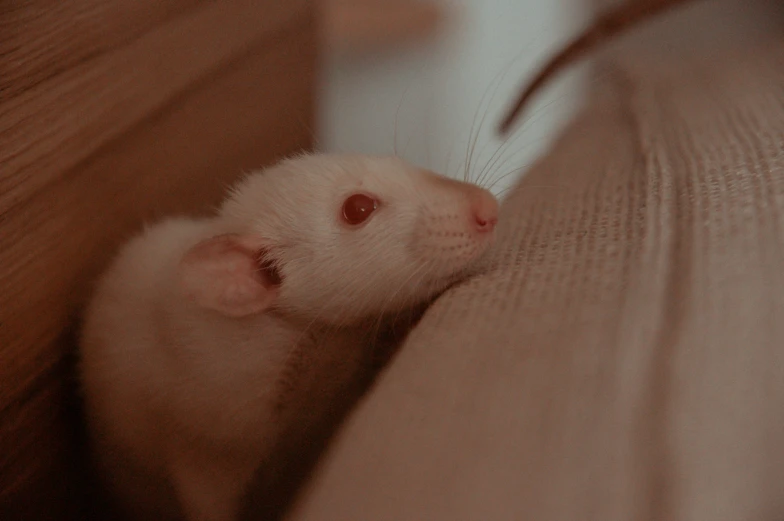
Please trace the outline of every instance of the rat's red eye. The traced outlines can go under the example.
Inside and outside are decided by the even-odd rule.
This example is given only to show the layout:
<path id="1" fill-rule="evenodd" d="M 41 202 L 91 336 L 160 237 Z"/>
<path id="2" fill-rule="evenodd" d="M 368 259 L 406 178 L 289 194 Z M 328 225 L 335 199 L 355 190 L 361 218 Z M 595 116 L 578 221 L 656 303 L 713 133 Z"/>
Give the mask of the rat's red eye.
<path id="1" fill-rule="evenodd" d="M 368 219 L 373 212 L 377 209 L 378 201 L 370 196 L 363 194 L 355 194 L 350 196 L 344 201 L 342 211 L 342 216 L 345 222 L 350 225 L 357 225 L 362 223 Z"/>

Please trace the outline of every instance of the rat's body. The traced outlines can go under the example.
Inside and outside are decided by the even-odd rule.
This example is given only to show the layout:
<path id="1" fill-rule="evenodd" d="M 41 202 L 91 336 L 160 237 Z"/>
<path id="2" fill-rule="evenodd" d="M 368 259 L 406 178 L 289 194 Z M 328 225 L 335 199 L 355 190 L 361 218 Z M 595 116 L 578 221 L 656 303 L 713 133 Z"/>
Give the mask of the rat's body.
<path id="1" fill-rule="evenodd" d="M 89 418 L 102 468 L 128 509 L 151 505 L 150 520 L 164 509 L 173 519 L 177 511 L 175 496 L 193 495 L 182 500 L 205 514 L 203 519 L 219 519 L 217 509 L 226 510 L 229 505 L 215 505 L 216 515 L 208 515 L 209 505 L 196 503 L 201 499 L 209 500 L 225 480 L 247 481 L 276 436 L 275 427 L 282 424 L 275 407 L 284 384 L 281 372 L 294 345 L 307 343 L 300 330 L 265 314 L 238 319 L 211 314 L 181 302 L 173 283 L 179 259 L 200 240 L 208 238 L 212 222 L 183 220 L 169 220 L 131 241 L 102 281 L 91 308 L 83 342 L 82 369 Z M 170 492 L 168 475 L 186 470 L 173 470 L 172 465 L 187 466 L 191 461 L 205 479 L 216 478 L 204 484 L 205 490 Z M 187 454 L 177 454 L 184 449 L 192 450 L 193 457 L 201 453 L 206 461 L 195 460 Z M 226 492 L 224 501 L 237 501 L 232 492 Z M 270 406 L 256 407 L 253 402 L 269 402 Z M 148 514 L 142 511 L 133 514 L 145 519 Z M 346 366 L 359 360 L 345 360 Z M 152 489 L 158 497 L 149 497 Z M 189 519 L 199 519 L 194 512 Z"/>
<path id="2" fill-rule="evenodd" d="M 248 482 L 290 425 L 326 413 L 351 384 L 367 360 L 362 323 L 429 299 L 465 273 L 490 244 L 497 211 L 495 199 L 485 190 L 418 170 L 395 159 L 354 156 L 305 156 L 252 175 L 237 185 L 214 219 L 171 219 L 150 228 L 126 244 L 99 283 L 86 315 L 81 344 L 81 371 L 88 422 L 99 466 L 117 496 L 139 518 L 164 519 L 182 514 L 190 521 L 233 521 Z"/>

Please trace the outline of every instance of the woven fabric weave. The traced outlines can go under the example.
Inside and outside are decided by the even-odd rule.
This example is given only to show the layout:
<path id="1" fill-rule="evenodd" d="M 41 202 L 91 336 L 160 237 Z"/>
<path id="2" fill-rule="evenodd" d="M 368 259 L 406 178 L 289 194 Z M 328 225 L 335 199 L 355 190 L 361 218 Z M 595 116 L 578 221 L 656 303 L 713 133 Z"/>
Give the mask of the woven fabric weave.
<path id="1" fill-rule="evenodd" d="M 488 273 L 448 292 L 431 307 L 369 396 L 347 423 L 291 518 L 297 521 L 386 520 L 659 520 L 730 521 L 776 519 L 784 517 L 784 42 L 674 60 L 616 58 L 610 65 L 613 90 L 597 96 L 565 132 L 548 155 L 523 179 L 503 204 L 499 242 Z"/>

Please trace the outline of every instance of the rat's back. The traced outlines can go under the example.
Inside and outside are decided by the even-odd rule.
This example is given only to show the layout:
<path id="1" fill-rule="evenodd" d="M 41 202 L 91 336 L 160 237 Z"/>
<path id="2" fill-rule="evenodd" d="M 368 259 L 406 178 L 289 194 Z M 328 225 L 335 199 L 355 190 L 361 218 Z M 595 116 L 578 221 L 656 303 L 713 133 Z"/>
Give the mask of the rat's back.
<path id="1" fill-rule="evenodd" d="M 186 219 L 170 219 L 146 230 L 126 243 L 97 283 L 83 322 L 80 345 L 80 373 L 87 418 L 92 435 L 92 443 L 102 446 L 95 452 L 104 456 L 98 464 L 115 479 L 115 487 L 128 488 L 133 480 L 129 477 L 134 469 L 120 469 L 133 461 L 146 462 L 147 469 L 135 469 L 142 473 L 154 472 L 161 451 L 151 417 L 150 398 L 160 394 L 166 381 L 164 372 L 171 363 L 166 361 L 165 335 L 161 329 L 160 314 L 170 296 L 171 274 L 183 252 L 205 235 L 209 222 Z M 107 460 L 108 454 L 117 458 L 112 461 Z"/>
<path id="2" fill-rule="evenodd" d="M 207 222 L 185 219 L 171 219 L 149 228 L 123 246 L 110 266 L 98 281 L 84 320 L 81 342 L 81 368 L 86 397 L 116 404 L 118 397 L 111 394 L 122 392 L 130 397 L 133 392 L 143 393 L 154 384 L 149 381 L 155 370 L 153 360 L 160 355 L 159 345 L 163 340 L 157 327 L 160 323 L 158 317 L 169 296 L 170 279 L 183 252 L 203 237 L 208 226 Z M 136 397 L 124 403 L 133 404 L 140 396 Z M 118 381 L 123 381 L 125 385 L 118 385 Z"/>

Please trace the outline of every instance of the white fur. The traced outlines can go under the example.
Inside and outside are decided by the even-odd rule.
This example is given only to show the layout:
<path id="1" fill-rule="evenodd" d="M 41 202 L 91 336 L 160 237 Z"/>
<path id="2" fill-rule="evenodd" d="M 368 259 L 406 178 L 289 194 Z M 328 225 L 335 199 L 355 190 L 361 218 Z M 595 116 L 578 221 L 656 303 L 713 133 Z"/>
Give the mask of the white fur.
<path id="1" fill-rule="evenodd" d="M 180 510 L 189 521 L 232 521 L 250 478 L 305 399 L 327 410 L 330 400 L 356 372 L 363 355 L 350 331 L 314 340 L 304 333 L 303 324 L 346 325 L 428 299 L 466 271 L 491 242 L 492 234 L 474 232 L 471 209 L 479 205 L 492 214 L 496 201 L 486 191 L 415 168 L 395 158 L 315 155 L 288 160 L 239 182 L 214 219 L 170 219 L 150 228 L 126 244 L 100 281 L 86 313 L 81 343 L 81 373 L 90 430 L 99 463 L 106 478 L 129 509 L 159 520 Z M 223 233 L 268 252 L 283 278 L 280 287 L 255 286 L 240 264 L 210 257 L 206 270 L 189 272 L 183 259 Z M 382 204 L 364 225 L 353 229 L 340 221 L 341 201 L 357 190 L 377 196 Z M 307 353 L 308 360 L 290 380 L 291 356 L 296 350 Z M 210 276 L 216 265 L 228 279 L 215 297 L 215 285 L 224 279 Z M 282 409 L 281 394 L 293 386 L 295 396 Z M 248 300 L 258 294 L 261 304 L 248 306 Z M 241 300 L 242 308 L 226 308 Z M 241 309 L 234 316 L 222 310 Z M 211 308 L 210 299 L 221 300 Z"/>

